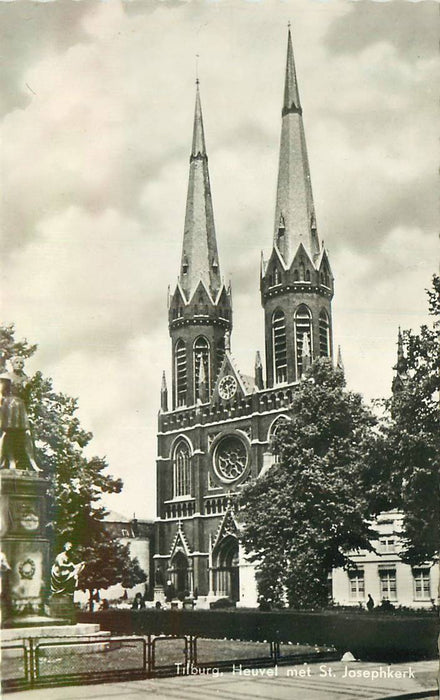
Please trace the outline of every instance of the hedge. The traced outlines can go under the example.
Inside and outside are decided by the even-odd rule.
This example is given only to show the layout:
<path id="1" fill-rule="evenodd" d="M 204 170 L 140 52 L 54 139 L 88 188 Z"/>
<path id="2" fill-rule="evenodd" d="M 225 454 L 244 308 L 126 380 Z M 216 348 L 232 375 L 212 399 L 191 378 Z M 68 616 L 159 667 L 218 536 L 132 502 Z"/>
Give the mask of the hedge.
<path id="1" fill-rule="evenodd" d="M 345 612 L 306 612 L 292 611 L 264 612 L 253 610 L 214 611 L 170 610 L 147 609 L 138 611 L 124 610 L 111 610 L 93 613 L 79 613 L 78 622 L 92 622 L 100 624 L 102 629 L 118 635 L 127 634 L 179 635 L 188 634 L 211 639 L 230 639 L 252 641 L 275 641 L 334 647 L 342 652 L 351 651 L 355 657 L 364 660 L 401 661 L 436 657 L 439 622 L 436 616 L 413 616 L 362 615 Z"/>

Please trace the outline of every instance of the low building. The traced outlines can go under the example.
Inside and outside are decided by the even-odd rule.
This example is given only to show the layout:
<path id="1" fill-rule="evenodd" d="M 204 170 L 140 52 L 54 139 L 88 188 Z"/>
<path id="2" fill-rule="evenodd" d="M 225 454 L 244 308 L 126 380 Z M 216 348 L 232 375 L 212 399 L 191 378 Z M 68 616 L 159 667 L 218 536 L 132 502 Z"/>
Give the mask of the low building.
<path id="1" fill-rule="evenodd" d="M 123 544 L 129 546 L 130 556 L 137 559 L 141 567 L 147 575 L 146 583 L 139 584 L 130 589 L 124 589 L 120 583 L 105 589 L 100 589 L 99 596 L 101 600 L 105 598 L 110 601 L 115 601 L 127 595 L 128 599 L 134 598 L 137 593 L 152 595 L 153 589 L 153 563 L 154 541 L 154 528 L 153 521 L 134 518 L 130 519 L 111 510 L 106 517 L 103 524 L 106 531 L 110 537 L 118 540 Z M 75 600 L 84 606 L 88 601 L 88 593 L 78 590 L 75 593 Z"/>
<path id="2" fill-rule="evenodd" d="M 380 514 L 373 526 L 378 533 L 378 539 L 372 542 L 374 550 L 370 552 L 363 550 L 349 554 L 356 567 L 348 571 L 341 568 L 334 569 L 332 573 L 332 596 L 334 603 L 342 605 L 365 606 L 370 593 L 376 606 L 387 600 L 394 606 L 429 609 L 437 599 L 439 583 L 439 571 L 437 563 L 430 562 L 413 568 L 401 560 L 400 555 L 402 548 L 402 528 L 403 514 L 398 511 L 390 511 Z"/>

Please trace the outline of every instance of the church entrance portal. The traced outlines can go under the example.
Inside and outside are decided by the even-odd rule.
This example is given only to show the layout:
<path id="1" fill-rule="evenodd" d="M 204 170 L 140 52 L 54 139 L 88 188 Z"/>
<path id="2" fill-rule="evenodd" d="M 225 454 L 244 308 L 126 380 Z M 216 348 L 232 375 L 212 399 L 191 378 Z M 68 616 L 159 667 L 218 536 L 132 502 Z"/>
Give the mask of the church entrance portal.
<path id="1" fill-rule="evenodd" d="M 171 579 L 175 588 L 177 595 L 182 594 L 188 595 L 189 591 L 189 570 L 187 557 L 181 552 L 177 552 L 173 557 L 170 571 Z"/>
<path id="2" fill-rule="evenodd" d="M 232 536 L 228 536 L 219 545 L 214 561 L 213 575 L 214 577 L 214 594 L 220 597 L 227 597 L 234 601 L 238 601 L 240 597 L 239 594 L 239 553 L 238 542 L 236 538 Z"/>

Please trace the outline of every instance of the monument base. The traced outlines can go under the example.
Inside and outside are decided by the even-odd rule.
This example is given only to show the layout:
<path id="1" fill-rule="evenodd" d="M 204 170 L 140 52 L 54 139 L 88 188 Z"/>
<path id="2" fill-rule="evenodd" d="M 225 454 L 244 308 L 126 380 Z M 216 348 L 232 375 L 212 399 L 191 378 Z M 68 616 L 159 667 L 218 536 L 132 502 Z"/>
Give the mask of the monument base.
<path id="1" fill-rule="evenodd" d="M 2 513 L 2 594 L 1 603 L 3 619 L 16 616 L 39 615 L 43 613 L 47 590 L 46 582 L 49 578 L 49 542 L 46 535 L 46 493 L 48 486 L 48 481 L 35 472 L 3 468 L 0 472 L 0 484 L 1 488 L 0 505 Z"/>
<path id="2" fill-rule="evenodd" d="M 164 605 L 166 603 L 166 599 L 164 591 L 164 587 L 161 585 L 156 585 L 154 588 L 154 602 L 160 602 L 161 605 Z"/>
<path id="3" fill-rule="evenodd" d="M 31 615 L 23 616 L 17 615 L 19 616 L 12 617 L 3 621 L 2 628 L 2 638 L 4 638 L 5 630 L 10 630 L 12 629 L 17 630 L 33 628 L 51 627 L 68 624 L 68 619 L 56 618 L 39 615 Z"/>
<path id="4" fill-rule="evenodd" d="M 76 620 L 76 609 L 73 602 L 73 597 L 68 595 L 57 595 L 51 597 L 49 600 L 49 610 L 50 618 L 59 618 L 63 619 L 71 624 L 75 624 Z"/>

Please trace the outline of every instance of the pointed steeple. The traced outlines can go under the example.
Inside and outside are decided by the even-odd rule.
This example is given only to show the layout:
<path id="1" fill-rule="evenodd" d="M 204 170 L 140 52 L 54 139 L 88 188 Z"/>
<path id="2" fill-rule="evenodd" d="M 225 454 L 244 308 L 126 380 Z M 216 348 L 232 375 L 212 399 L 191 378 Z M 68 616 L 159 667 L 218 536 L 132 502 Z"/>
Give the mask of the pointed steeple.
<path id="1" fill-rule="evenodd" d="M 291 33 L 289 24 L 286 70 L 285 78 L 284 97 L 282 115 L 288 114 L 289 112 L 302 113 L 300 102 L 295 66 L 293 52 Z"/>
<path id="2" fill-rule="evenodd" d="M 341 370 L 344 371 L 344 366 L 342 358 L 341 346 L 339 345 L 338 344 L 338 349 L 337 358 L 336 367 Z"/>
<path id="3" fill-rule="evenodd" d="M 194 119 L 191 157 L 202 156 L 206 156 L 206 148 L 204 134 L 203 121 L 200 96 L 199 81 L 197 78 L 196 85 L 196 98 Z"/>
<path id="4" fill-rule="evenodd" d="M 398 331 L 397 352 L 397 360 L 396 369 L 401 372 L 406 370 L 406 366 L 404 353 L 403 342 L 403 336 L 399 325 Z"/>
<path id="5" fill-rule="evenodd" d="M 165 371 L 163 371 L 161 386 L 161 409 L 164 413 L 168 411 L 168 393 L 167 388 Z"/>
<path id="6" fill-rule="evenodd" d="M 392 393 L 396 394 L 403 390 L 408 380 L 407 368 L 407 364 L 404 351 L 403 338 L 400 326 L 398 329 L 397 352 L 397 360 L 396 364 L 393 368 L 395 371 L 395 375 L 392 382 Z"/>
<path id="7" fill-rule="evenodd" d="M 289 27 L 282 121 L 275 221 L 274 244 L 279 251 L 286 265 L 289 267 L 301 242 L 314 262 L 319 253 L 320 247 L 316 227 L 316 219 L 313 201 L 309 167 L 298 87 L 293 52 L 291 32 Z"/>
<path id="8" fill-rule="evenodd" d="M 188 302 L 201 280 L 211 296 L 215 297 L 221 287 L 221 280 L 216 239 L 208 166 L 199 87 L 199 82 L 197 79 L 196 97 L 192 143 L 183 243 L 180 274 L 180 284 Z"/>
<path id="9" fill-rule="evenodd" d="M 254 374 L 255 384 L 260 391 L 264 387 L 263 380 L 263 368 L 260 353 L 258 350 L 256 353 L 254 370 Z"/>

